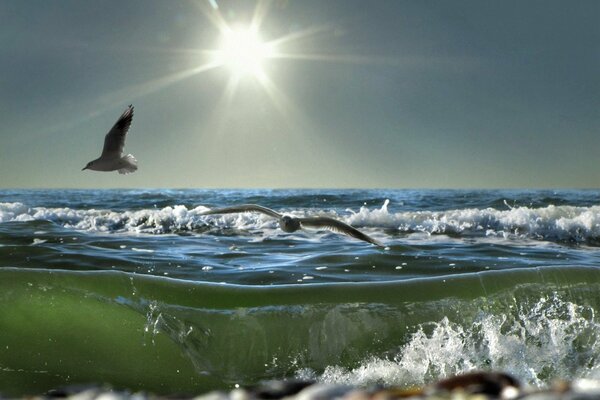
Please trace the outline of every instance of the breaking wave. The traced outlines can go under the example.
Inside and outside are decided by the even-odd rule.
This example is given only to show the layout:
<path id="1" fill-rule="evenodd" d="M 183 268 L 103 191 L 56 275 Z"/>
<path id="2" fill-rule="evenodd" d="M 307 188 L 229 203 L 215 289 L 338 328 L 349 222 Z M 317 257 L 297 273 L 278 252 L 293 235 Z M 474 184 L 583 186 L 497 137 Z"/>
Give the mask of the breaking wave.
<path id="1" fill-rule="evenodd" d="M 1 347 L 20 348 L 20 357 L 4 359 L 4 365 L 27 374 L 36 374 L 42 362 L 48 381 L 63 381 L 66 376 L 74 382 L 94 380 L 121 382 L 132 388 L 149 388 L 162 394 L 179 390 L 205 390 L 237 384 L 251 385 L 266 378 L 296 376 L 335 383 L 405 385 L 422 385 L 446 376 L 475 369 L 504 370 L 532 386 L 546 386 L 558 378 L 569 379 L 600 376 L 600 323 L 597 317 L 600 301 L 595 295 L 600 287 L 597 269 L 568 267 L 531 270 L 498 271 L 400 282 L 248 287 L 241 285 L 199 283 L 113 271 L 85 272 L 0 268 L 0 287 L 6 312 L 0 313 Z M 82 350 L 87 362 L 80 363 Z M 64 335 L 65 325 L 71 334 Z"/>
<path id="2" fill-rule="evenodd" d="M 326 215 L 338 218 L 354 226 L 366 228 L 383 229 L 389 234 L 407 234 L 419 232 L 431 235 L 439 235 L 510 238 L 523 238 L 574 243 L 586 243 L 595 245 L 600 243 L 600 206 L 581 207 L 564 205 L 558 206 L 550 205 L 538 208 L 522 207 L 510 207 L 506 210 L 469 208 L 438 211 L 409 211 L 392 213 L 388 210 L 389 200 L 379 208 L 362 207 L 358 210 L 309 209 L 297 211 L 283 210 L 294 216 L 315 215 Z M 220 215 L 201 215 L 210 208 L 201 205 L 193 208 L 182 205 L 169 206 L 162 208 L 121 211 L 86 209 L 29 207 L 22 203 L 0 203 L 0 223 L 44 220 L 72 229 L 94 232 L 110 232 L 159 234 L 192 232 L 199 233 L 216 229 L 259 230 L 277 229 L 277 223 L 274 219 L 261 214 L 251 213 Z"/>
<path id="3" fill-rule="evenodd" d="M 299 377 L 317 379 L 327 383 L 360 385 L 365 386 L 376 384 L 410 386 L 420 386 L 450 376 L 476 370 L 497 370 L 508 371 L 522 381 L 536 387 L 542 387 L 557 379 L 596 378 L 600 375 L 600 324 L 596 318 L 594 309 L 588 306 L 579 305 L 565 299 L 556 292 L 531 303 L 514 304 L 514 312 L 495 314 L 480 312 L 467 326 L 460 322 L 453 322 L 446 316 L 437 322 L 431 322 L 420 325 L 401 348 L 389 357 L 370 356 L 353 368 L 338 366 L 328 366 L 320 375 L 309 369 L 297 371 Z"/>

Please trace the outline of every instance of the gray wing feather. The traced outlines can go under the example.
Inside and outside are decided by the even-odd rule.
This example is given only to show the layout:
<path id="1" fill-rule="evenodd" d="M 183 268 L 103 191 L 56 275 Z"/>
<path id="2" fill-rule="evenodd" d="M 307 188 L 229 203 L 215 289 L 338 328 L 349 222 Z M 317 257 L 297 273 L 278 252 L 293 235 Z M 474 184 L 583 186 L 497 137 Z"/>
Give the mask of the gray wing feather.
<path id="1" fill-rule="evenodd" d="M 244 212 L 259 212 L 270 216 L 278 219 L 282 217 L 282 215 L 268 208 L 261 206 L 253 204 L 244 204 L 246 205 L 241 205 L 229 207 L 213 209 L 201 213 L 202 215 L 217 214 L 239 213 Z"/>
<path id="2" fill-rule="evenodd" d="M 299 218 L 301 225 L 305 227 L 323 228 L 345 234 L 350 236 L 373 244 L 381 247 L 385 247 L 383 245 L 374 239 L 355 228 L 347 224 L 335 219 L 327 217 L 312 217 L 308 218 Z"/>
<path id="3" fill-rule="evenodd" d="M 133 113 L 134 108 L 131 104 L 123 113 L 109 132 L 106 134 L 102 153 L 100 157 L 121 157 L 124 149 L 126 135 L 132 123 Z"/>

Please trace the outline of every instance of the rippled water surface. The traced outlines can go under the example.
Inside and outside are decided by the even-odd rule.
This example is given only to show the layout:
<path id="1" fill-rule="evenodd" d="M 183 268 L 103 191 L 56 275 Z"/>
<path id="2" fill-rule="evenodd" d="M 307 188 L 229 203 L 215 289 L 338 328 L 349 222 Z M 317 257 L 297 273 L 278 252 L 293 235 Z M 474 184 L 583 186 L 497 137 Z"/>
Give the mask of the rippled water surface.
<path id="1" fill-rule="evenodd" d="M 503 369 L 531 385 L 544 386 L 556 378 L 600 377 L 600 326 L 596 316 L 600 303 L 600 191 L 250 190 L 55 190 L 41 191 L 0 191 L 0 393 L 17 394 L 40 392 L 66 383 L 105 382 L 116 386 L 165 393 L 190 393 L 275 378 L 298 377 L 350 383 L 422 384 L 446 375 L 474 369 Z M 201 215 L 207 209 L 246 203 L 259 204 L 293 216 L 326 215 L 347 222 L 385 244 L 385 249 L 330 231 L 308 230 L 288 234 L 281 231 L 273 218 L 260 214 Z"/>

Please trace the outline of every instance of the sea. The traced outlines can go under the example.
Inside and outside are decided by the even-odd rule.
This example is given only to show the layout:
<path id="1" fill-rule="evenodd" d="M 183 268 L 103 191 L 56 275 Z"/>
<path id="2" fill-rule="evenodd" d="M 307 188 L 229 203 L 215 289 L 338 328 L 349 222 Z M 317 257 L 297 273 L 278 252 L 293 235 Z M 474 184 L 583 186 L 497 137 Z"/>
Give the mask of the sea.
<path id="1" fill-rule="evenodd" d="M 69 385 L 94 384 L 159 394 L 193 394 L 251 386 L 266 380 L 301 379 L 335 384 L 421 386 L 448 376 L 475 370 L 503 371 L 531 387 L 547 387 L 557 380 L 600 379 L 600 262 L 600 191 L 596 190 L 148 190 L 0 190 L 0 393 L 6 396 L 38 394 Z M 382 248 L 333 231 L 309 229 L 285 234 L 273 217 L 255 213 L 201 215 L 210 208 L 256 203 L 293 216 L 329 216 L 348 223 L 384 244 Z"/>

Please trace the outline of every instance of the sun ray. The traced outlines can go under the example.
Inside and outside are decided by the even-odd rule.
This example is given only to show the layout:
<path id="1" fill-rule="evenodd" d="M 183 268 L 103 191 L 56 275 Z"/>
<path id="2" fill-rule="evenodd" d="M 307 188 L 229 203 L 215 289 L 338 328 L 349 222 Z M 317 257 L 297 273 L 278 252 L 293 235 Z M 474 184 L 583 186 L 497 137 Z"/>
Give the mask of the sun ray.
<path id="1" fill-rule="evenodd" d="M 201 73 L 220 66 L 211 62 L 197 67 L 192 68 L 142 83 L 128 86 L 119 89 L 102 95 L 93 100 L 95 104 L 92 112 L 82 114 L 78 117 L 49 127 L 44 130 L 48 133 L 52 133 L 61 130 L 69 129 L 86 122 L 105 112 L 123 104 L 132 102 L 132 101 L 165 88 L 180 81 L 184 80 Z"/>
<path id="2" fill-rule="evenodd" d="M 290 123 L 294 126 L 294 121 L 300 120 L 296 107 L 290 99 L 280 90 L 277 87 L 271 79 L 264 73 L 258 76 L 258 80 L 273 104 L 278 110 L 281 115 Z"/>
<path id="3" fill-rule="evenodd" d="M 215 136 L 218 137 L 223 133 L 226 120 L 225 118 L 221 118 L 222 115 L 227 113 L 231 105 L 239 84 L 240 79 L 240 75 L 231 75 L 225 87 L 221 96 L 217 102 L 215 108 L 214 116 L 212 124 L 215 128 L 214 127 Z"/>
<path id="4" fill-rule="evenodd" d="M 250 30 L 254 32 L 258 32 L 259 31 L 263 21 L 270 9 L 272 1 L 268 0 L 261 0 L 257 2 L 250 26 Z"/>
<path id="5" fill-rule="evenodd" d="M 332 26 L 328 25 L 317 26 L 305 29 L 301 31 L 293 32 L 289 34 L 273 40 L 272 40 L 267 43 L 275 48 L 283 44 L 303 39 L 320 34 L 320 33 L 328 31 L 332 29 Z"/>
<path id="6" fill-rule="evenodd" d="M 202 14 L 204 14 L 215 27 L 221 32 L 227 31 L 229 28 L 227 23 L 223 17 L 219 8 L 214 6 L 214 5 L 218 4 L 214 1 L 206 2 L 197 0 L 192 2 L 195 4 Z"/>
<path id="7" fill-rule="evenodd" d="M 289 59 L 294 60 L 332 62 L 354 64 L 375 64 L 398 65 L 406 63 L 406 59 L 402 59 L 398 57 L 368 56 L 349 55 L 339 54 L 303 53 L 278 52 L 272 54 L 271 58 Z"/>
<path id="8" fill-rule="evenodd" d="M 142 97 L 160 90 L 183 80 L 218 67 L 220 65 L 210 62 L 205 64 L 155 79 L 138 84 L 127 86 L 113 92 L 101 96 L 97 101 L 101 104 L 107 104 L 111 105 L 125 101 L 125 100 L 130 101 Z"/>

